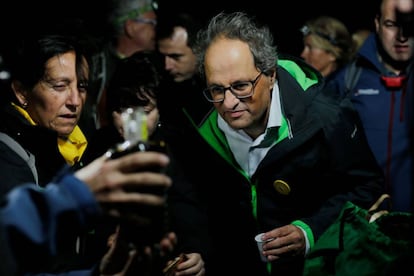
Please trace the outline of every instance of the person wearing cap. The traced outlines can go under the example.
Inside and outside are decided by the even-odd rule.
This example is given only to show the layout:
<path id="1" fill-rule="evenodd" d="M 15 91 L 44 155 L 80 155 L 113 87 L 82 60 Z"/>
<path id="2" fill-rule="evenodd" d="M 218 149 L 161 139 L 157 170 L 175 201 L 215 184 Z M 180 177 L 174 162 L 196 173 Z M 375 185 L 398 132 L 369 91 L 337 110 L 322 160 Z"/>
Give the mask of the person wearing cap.
<path id="1" fill-rule="evenodd" d="M 112 53 L 120 58 L 130 56 L 135 52 L 141 50 L 155 50 L 155 27 L 157 23 L 157 17 L 156 12 L 158 4 L 152 0 L 118 0 L 113 2 L 113 9 L 108 18 L 110 26 L 113 28 L 113 40 L 109 47 L 112 51 Z"/>
<path id="2" fill-rule="evenodd" d="M 307 21 L 305 24 L 300 30 L 303 35 L 303 49 L 300 55 L 305 61 L 316 69 L 325 77 L 332 77 L 331 73 L 332 73 L 346 64 L 351 60 L 355 47 L 354 48 L 352 37 L 345 24 L 338 19 L 330 16 L 320 16 Z"/>
<path id="3" fill-rule="evenodd" d="M 157 23 L 157 15 L 158 3 L 152 0 L 110 0 L 108 8 L 110 11 L 107 17 L 107 22 L 109 29 L 111 35 L 107 37 L 106 42 L 101 50 L 95 54 L 91 68 L 91 75 L 92 80 L 86 108 L 80 124 L 86 125 L 88 130 L 87 135 L 101 126 L 107 125 L 110 119 L 107 115 L 106 104 L 106 91 L 107 85 L 111 78 L 119 61 L 129 56 L 138 51 L 151 50 L 155 50 L 155 27 Z"/>

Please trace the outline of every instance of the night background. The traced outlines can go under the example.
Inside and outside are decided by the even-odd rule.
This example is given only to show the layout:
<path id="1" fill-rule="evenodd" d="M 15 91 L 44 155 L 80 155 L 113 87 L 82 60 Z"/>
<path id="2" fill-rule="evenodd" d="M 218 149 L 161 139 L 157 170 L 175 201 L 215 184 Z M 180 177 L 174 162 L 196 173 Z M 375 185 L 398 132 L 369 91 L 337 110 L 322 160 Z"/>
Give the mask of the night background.
<path id="1" fill-rule="evenodd" d="M 306 1 L 298 0 L 260 0 L 248 1 L 250 4 L 241 4 L 242 1 L 226 0 L 195 1 L 185 0 L 174 1 L 168 0 L 161 0 L 161 5 L 168 6 L 168 10 L 174 10 L 174 3 L 185 3 L 179 5 L 183 8 L 199 15 L 206 20 L 213 15 L 221 11 L 244 11 L 255 16 L 259 21 L 268 25 L 274 34 L 275 42 L 280 52 L 288 53 L 298 55 L 302 49 L 302 35 L 299 30 L 308 19 L 321 15 L 329 15 L 337 18 L 344 22 L 351 32 L 360 28 L 364 28 L 373 29 L 374 13 L 374 9 L 373 4 L 375 0 L 317 0 L 310 0 Z"/>
<path id="2" fill-rule="evenodd" d="M 302 37 L 299 30 L 305 21 L 319 15 L 330 15 L 336 17 L 344 22 L 351 32 L 359 28 L 367 28 L 372 29 L 374 13 L 373 0 L 354 0 L 338 1 L 316 0 L 310 1 L 288 0 L 260 0 L 252 1 L 248 4 L 243 4 L 239 1 L 229 0 L 211 0 L 207 1 L 197 0 L 159 0 L 159 9 L 170 13 L 178 11 L 184 11 L 192 13 L 205 22 L 212 16 L 221 11 L 244 11 L 256 17 L 259 21 L 268 25 L 274 34 L 275 42 L 280 52 L 296 55 L 299 55 L 302 48 Z M 84 21 L 86 26 L 83 30 L 91 35 L 99 38 L 107 35 L 108 31 L 105 24 L 106 12 L 108 8 L 107 0 L 46 0 L 42 1 L 14 0 L 7 4 L 3 0 L 0 17 L 2 42 L 2 47 L 15 36 L 24 35 L 25 32 L 31 32 L 38 27 L 39 23 L 45 23 L 49 27 L 54 25 L 64 18 L 78 18 Z"/>

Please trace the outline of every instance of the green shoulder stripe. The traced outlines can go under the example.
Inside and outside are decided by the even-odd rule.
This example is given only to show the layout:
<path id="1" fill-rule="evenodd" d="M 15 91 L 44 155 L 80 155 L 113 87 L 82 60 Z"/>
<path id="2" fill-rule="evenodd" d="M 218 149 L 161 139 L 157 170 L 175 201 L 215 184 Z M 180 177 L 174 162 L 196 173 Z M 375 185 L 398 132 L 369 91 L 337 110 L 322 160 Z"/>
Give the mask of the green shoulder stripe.
<path id="1" fill-rule="evenodd" d="M 305 91 L 311 86 L 318 82 L 318 78 L 314 71 L 304 71 L 304 68 L 302 68 L 294 62 L 290 60 L 286 60 L 282 59 L 278 61 L 278 65 L 282 67 L 290 73 L 298 82 Z"/>
<path id="2" fill-rule="evenodd" d="M 217 111 L 215 109 L 201 126 L 198 130 L 199 132 L 206 141 L 230 164 L 248 179 L 250 179 L 247 173 L 243 171 L 234 159 L 233 155 L 228 144 L 224 134 L 218 127 L 217 121 L 218 115 Z"/>

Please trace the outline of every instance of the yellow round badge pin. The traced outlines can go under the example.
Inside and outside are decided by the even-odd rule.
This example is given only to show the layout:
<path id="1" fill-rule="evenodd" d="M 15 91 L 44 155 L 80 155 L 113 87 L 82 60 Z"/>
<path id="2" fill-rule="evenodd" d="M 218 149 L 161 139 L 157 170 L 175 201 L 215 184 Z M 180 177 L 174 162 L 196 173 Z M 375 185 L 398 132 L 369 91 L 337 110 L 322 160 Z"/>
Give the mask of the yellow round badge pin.
<path id="1" fill-rule="evenodd" d="M 284 195 L 288 195 L 291 191 L 291 189 L 288 183 L 282 180 L 275 180 L 273 183 L 273 185 L 276 191 L 281 194 Z"/>

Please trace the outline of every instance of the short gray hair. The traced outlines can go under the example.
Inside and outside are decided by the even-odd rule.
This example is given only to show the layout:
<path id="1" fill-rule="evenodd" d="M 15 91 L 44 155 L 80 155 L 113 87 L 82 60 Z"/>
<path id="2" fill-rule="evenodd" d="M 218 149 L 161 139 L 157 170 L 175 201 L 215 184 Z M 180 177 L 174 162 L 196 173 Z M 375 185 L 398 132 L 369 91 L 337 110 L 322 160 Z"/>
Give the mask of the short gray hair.
<path id="1" fill-rule="evenodd" d="M 210 44 L 215 40 L 223 37 L 231 39 L 236 39 L 247 43 L 254 58 L 255 65 L 258 69 L 266 74 L 268 74 L 273 71 L 277 65 L 278 58 L 277 55 L 277 47 L 273 45 L 273 36 L 268 27 L 264 26 L 260 26 L 253 21 L 246 13 L 241 12 L 227 13 L 221 12 L 210 20 L 207 26 L 204 30 L 200 30 L 197 35 L 197 39 L 195 44 L 193 50 L 197 58 L 200 74 L 204 76 L 204 63 L 205 53 Z"/>

